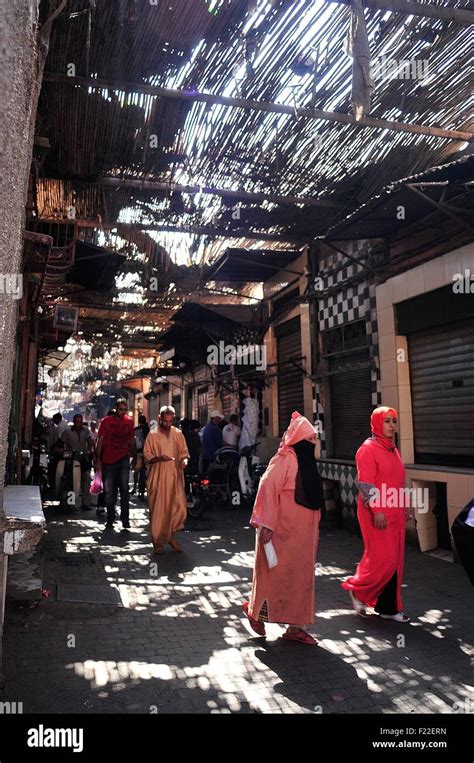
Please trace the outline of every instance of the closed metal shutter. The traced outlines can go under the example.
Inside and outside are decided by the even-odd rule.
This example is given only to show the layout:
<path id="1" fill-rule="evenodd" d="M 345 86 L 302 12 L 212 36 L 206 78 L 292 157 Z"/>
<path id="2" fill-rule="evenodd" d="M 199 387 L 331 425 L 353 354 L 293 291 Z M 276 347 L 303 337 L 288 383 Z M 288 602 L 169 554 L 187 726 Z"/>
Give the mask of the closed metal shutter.
<path id="1" fill-rule="evenodd" d="M 302 367 L 304 362 L 302 358 L 300 317 L 291 320 L 279 325 L 275 329 L 277 341 L 278 384 L 279 428 L 280 436 L 287 429 L 293 412 L 298 411 L 303 414 L 304 408 L 303 375 L 302 371 L 289 361 L 293 360 L 298 366 Z"/>
<path id="2" fill-rule="evenodd" d="M 331 415 L 332 449 L 332 456 L 343 459 L 354 460 L 357 449 L 370 434 L 370 418 L 373 408 L 372 402 L 370 361 L 368 351 L 365 350 L 348 358 L 346 369 L 330 375 L 329 380 Z M 343 360 L 331 361 L 331 366 L 343 366 Z"/>
<path id="3" fill-rule="evenodd" d="M 408 339 L 415 448 L 415 458 L 417 462 L 474 468 L 474 319 L 409 334 Z"/>

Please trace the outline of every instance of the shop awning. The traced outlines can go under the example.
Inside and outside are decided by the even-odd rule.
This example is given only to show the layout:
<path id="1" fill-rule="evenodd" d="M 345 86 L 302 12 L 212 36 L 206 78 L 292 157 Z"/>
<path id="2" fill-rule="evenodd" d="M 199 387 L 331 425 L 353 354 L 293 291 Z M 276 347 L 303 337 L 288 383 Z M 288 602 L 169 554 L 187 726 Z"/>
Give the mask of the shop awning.
<path id="1" fill-rule="evenodd" d="M 70 353 L 64 351 L 56 350 L 50 350 L 42 359 L 43 364 L 54 368 L 58 368 L 64 361 Z"/>
<path id="2" fill-rule="evenodd" d="M 229 248 L 211 267 L 207 274 L 206 281 L 212 281 L 256 283 L 264 282 L 276 273 L 282 270 L 296 274 L 301 274 L 297 269 L 291 268 L 291 264 L 300 256 L 301 252 L 296 250 L 251 250 L 240 248 Z"/>
<path id="3" fill-rule="evenodd" d="M 106 293 L 114 287 L 117 273 L 121 266 L 127 259 L 125 255 L 91 244 L 80 241 L 75 241 L 74 264 L 67 276 L 67 280 L 99 293 Z"/>
<path id="4" fill-rule="evenodd" d="M 449 163 L 403 179 L 389 185 L 343 220 L 330 228 L 322 240 L 333 241 L 392 238 L 406 231 L 409 226 L 423 221 L 438 210 L 440 221 L 457 218 L 460 226 L 466 225 L 474 213 L 473 193 L 474 171 L 474 156 L 470 155 Z"/>
<path id="5" fill-rule="evenodd" d="M 208 326 L 219 327 L 226 329 L 233 330 L 237 325 L 248 324 L 252 324 L 255 319 L 255 308 L 250 305 L 234 305 L 230 304 L 204 305 L 192 302 L 186 302 L 178 311 L 174 313 L 170 320 L 177 323 L 182 323 L 199 324 L 204 327 Z"/>

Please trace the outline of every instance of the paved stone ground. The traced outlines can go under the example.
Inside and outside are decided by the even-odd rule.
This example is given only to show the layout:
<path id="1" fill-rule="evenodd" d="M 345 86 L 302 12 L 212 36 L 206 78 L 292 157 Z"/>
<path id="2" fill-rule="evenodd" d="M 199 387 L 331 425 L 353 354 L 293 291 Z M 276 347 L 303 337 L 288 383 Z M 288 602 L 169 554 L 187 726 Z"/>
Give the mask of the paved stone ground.
<path id="1" fill-rule="evenodd" d="M 431 713 L 474 712 L 473 639 L 473 589 L 461 567 L 407 548 L 404 594 L 406 610 L 415 618 L 410 625 L 357 617 L 349 606 L 348 594 L 339 587 L 340 580 L 353 571 L 362 549 L 360 538 L 345 531 L 323 528 L 319 547 L 317 585 L 317 620 L 311 630 L 321 640 L 317 648 L 281 641 L 282 627 L 270 624 L 266 640 L 251 634 L 240 608 L 250 590 L 254 532 L 248 525 L 248 509 L 223 509 L 198 522 L 190 522 L 180 537 L 185 553 L 177 554 L 169 546 L 162 557 L 152 555 L 145 509 L 132 502 L 132 531 L 105 531 L 90 511 L 65 519 L 49 511 L 48 530 L 43 542 L 45 558 L 45 588 L 52 592 L 36 606 L 8 605 L 6 635 L 6 686 L 2 700 L 23 702 L 24 713 L 177 713 L 314 713 Z M 56 583 L 118 586 L 125 606 L 55 602 Z"/>

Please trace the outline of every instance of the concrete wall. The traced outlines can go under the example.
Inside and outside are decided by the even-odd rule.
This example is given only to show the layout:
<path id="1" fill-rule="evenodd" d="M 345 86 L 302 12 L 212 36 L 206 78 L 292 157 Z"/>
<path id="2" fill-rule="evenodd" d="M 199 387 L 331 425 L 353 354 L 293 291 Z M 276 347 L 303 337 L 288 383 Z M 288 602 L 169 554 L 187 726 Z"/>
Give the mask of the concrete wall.
<path id="1" fill-rule="evenodd" d="M 453 276 L 467 270 L 474 274 L 474 243 L 449 252 L 445 255 L 391 278 L 376 288 L 377 318 L 379 331 L 382 404 L 395 406 L 399 413 L 399 441 L 402 458 L 407 467 L 408 487 L 427 487 L 430 494 L 428 511 L 416 511 L 418 541 L 422 551 L 435 548 L 437 543 L 436 517 L 432 514 L 434 482 L 444 482 L 447 486 L 448 518 L 450 527 L 461 510 L 474 495 L 474 470 L 414 465 L 414 440 L 408 347 L 406 337 L 396 335 L 395 318 L 395 308 L 398 303 L 453 283 Z M 410 526 L 413 531 L 415 526 L 413 521 Z"/>

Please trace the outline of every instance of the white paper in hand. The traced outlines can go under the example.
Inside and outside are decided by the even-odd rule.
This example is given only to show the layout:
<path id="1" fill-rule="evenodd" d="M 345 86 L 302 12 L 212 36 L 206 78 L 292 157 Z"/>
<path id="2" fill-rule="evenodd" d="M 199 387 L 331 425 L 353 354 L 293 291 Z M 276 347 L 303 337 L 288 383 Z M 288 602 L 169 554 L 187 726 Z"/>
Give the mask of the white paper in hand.
<path id="1" fill-rule="evenodd" d="M 268 541 L 270 542 L 263 544 L 266 556 L 269 569 L 271 569 L 278 565 L 278 561 L 277 556 L 272 541 Z"/>

